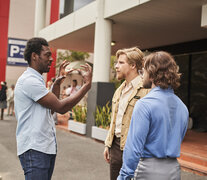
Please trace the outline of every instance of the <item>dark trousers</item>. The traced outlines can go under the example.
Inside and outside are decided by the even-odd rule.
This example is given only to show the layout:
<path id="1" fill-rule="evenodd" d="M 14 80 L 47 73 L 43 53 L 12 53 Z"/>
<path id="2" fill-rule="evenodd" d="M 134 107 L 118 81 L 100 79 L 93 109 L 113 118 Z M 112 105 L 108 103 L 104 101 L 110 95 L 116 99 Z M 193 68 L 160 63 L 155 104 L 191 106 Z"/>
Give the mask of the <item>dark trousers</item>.
<path id="1" fill-rule="evenodd" d="M 20 161 L 23 169 L 24 170 L 25 180 L 51 180 L 52 175 L 54 168 L 56 156 L 55 154 L 46 154 L 38 151 L 32 150 L 31 149 L 27 151 L 19 156 Z"/>
<path id="2" fill-rule="evenodd" d="M 122 157 L 123 151 L 120 150 L 120 138 L 118 138 L 115 136 L 114 135 L 114 139 L 112 145 L 113 146 L 109 149 L 110 155 L 110 180 L 116 180 L 119 174 L 119 172 L 122 166 Z"/>
<path id="3" fill-rule="evenodd" d="M 4 114 L 4 109 L 1 109 L 1 120 L 3 120 Z"/>

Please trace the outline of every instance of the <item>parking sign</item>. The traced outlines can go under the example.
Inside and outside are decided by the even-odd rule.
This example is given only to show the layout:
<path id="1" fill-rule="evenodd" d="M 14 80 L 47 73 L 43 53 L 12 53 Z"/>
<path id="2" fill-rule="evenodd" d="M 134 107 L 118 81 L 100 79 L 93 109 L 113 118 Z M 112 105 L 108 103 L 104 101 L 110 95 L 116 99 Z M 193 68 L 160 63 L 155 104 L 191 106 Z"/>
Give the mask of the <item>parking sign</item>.
<path id="1" fill-rule="evenodd" d="M 24 59 L 24 52 L 27 41 L 25 40 L 10 38 L 8 40 L 8 53 L 7 64 L 10 65 L 26 66 L 28 65 L 26 61 Z"/>

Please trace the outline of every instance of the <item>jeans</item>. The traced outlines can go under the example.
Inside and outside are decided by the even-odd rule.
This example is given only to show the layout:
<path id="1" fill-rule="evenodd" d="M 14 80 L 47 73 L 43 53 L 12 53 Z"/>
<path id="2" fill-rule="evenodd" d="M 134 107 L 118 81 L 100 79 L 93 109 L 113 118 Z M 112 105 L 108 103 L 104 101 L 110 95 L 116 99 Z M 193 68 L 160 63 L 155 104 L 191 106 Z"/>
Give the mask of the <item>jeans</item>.
<path id="1" fill-rule="evenodd" d="M 34 150 L 31 149 L 27 151 L 19 156 L 20 161 L 23 169 L 24 170 L 25 180 L 51 180 L 52 175 L 54 168 L 56 156 L 56 154 L 47 154 Z"/>

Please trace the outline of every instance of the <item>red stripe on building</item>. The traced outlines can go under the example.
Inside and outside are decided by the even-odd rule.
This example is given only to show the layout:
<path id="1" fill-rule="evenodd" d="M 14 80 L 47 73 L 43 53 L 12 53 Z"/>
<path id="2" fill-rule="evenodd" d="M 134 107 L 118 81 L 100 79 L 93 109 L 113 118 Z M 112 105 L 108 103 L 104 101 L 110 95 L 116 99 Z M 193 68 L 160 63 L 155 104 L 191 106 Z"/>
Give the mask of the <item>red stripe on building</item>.
<path id="1" fill-rule="evenodd" d="M 10 0 L 0 0 L 0 81 L 5 81 L 6 68 L 7 58 L 8 38 L 8 30 L 9 16 L 9 12 Z"/>
<path id="2" fill-rule="evenodd" d="M 52 0 L 51 3 L 51 7 L 50 20 L 50 24 L 54 23 L 55 22 L 59 19 L 59 0 Z"/>
<path id="3" fill-rule="evenodd" d="M 50 24 L 54 23 L 55 22 L 59 19 L 59 0 L 52 0 L 51 3 L 51 7 L 50 20 Z M 56 62 L 56 49 L 52 49 L 54 50 L 50 50 L 52 51 L 52 55 L 53 59 L 52 65 L 50 70 L 48 74 L 47 72 L 47 81 L 51 80 L 51 78 L 55 77 L 56 72 L 55 68 Z"/>
<path id="4" fill-rule="evenodd" d="M 53 61 L 51 65 L 50 71 L 47 73 L 47 81 L 49 81 L 54 77 L 56 76 L 56 67 L 55 69 L 56 63 L 56 49 L 51 49 Z"/>

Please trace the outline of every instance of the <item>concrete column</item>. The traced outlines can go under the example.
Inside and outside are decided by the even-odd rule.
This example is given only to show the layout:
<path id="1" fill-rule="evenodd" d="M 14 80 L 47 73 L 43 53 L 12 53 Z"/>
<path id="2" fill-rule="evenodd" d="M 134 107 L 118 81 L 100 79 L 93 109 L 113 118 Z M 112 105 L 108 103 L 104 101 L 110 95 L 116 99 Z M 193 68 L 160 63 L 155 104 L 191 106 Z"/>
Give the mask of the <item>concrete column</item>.
<path id="1" fill-rule="evenodd" d="M 104 0 L 96 0 L 97 4 L 97 14 L 95 28 L 94 54 L 94 57 L 92 87 L 88 95 L 87 113 L 86 132 L 86 136 L 91 137 L 92 130 L 92 126 L 96 125 L 95 124 L 94 114 L 97 106 L 105 106 L 108 101 L 111 101 L 114 91 L 115 88 L 113 83 L 109 83 L 110 68 L 111 50 L 112 22 L 109 20 L 104 19 Z"/>
<path id="2" fill-rule="evenodd" d="M 109 82 L 110 67 L 111 47 L 112 26 L 112 22 L 109 20 L 104 19 L 104 0 L 96 0 L 97 2 L 97 14 L 95 28 L 95 35 L 94 50 L 93 79 L 92 81 L 95 82 Z"/>
<path id="3" fill-rule="evenodd" d="M 34 36 L 37 37 L 40 30 L 44 28 L 45 27 L 46 11 L 46 0 L 36 0 L 35 11 L 35 16 L 34 31 Z"/>
<path id="4" fill-rule="evenodd" d="M 91 137 L 92 131 L 92 126 L 95 126 L 95 120 L 94 115 L 97 106 L 105 106 L 107 102 L 111 102 L 114 92 L 115 88 L 114 83 L 100 82 L 93 82 L 92 85 L 91 89 L 88 94 L 87 113 L 86 130 L 86 136 Z M 110 104 L 111 106 L 111 103 Z"/>

